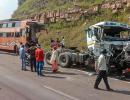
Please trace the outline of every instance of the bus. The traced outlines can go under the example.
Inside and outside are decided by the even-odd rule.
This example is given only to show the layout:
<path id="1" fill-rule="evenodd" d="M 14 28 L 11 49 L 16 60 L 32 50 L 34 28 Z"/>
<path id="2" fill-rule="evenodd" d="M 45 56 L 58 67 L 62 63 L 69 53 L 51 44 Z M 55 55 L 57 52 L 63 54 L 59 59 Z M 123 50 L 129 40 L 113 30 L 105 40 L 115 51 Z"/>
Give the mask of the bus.
<path id="1" fill-rule="evenodd" d="M 2 51 L 6 51 L 11 52 L 15 51 L 16 47 L 17 49 L 20 44 L 20 43 L 27 44 L 25 43 L 30 43 L 31 41 L 36 42 L 37 42 L 36 33 L 40 31 L 39 26 L 37 21 L 29 20 L 21 20 L 10 19 L 6 20 L 0 20 L 0 50 Z"/>

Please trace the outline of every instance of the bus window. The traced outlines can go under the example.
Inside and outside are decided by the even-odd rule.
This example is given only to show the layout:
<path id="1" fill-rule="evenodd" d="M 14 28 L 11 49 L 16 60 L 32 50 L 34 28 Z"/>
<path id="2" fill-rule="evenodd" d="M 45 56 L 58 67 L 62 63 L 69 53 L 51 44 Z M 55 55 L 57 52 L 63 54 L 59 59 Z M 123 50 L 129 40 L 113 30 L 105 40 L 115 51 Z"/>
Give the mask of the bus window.
<path id="1" fill-rule="evenodd" d="M 20 31 L 22 35 L 22 36 L 26 36 L 26 30 L 25 29 L 21 29 Z"/>
<path id="2" fill-rule="evenodd" d="M 3 33 L 0 33 L 0 37 L 3 37 Z"/>
<path id="3" fill-rule="evenodd" d="M 3 33 L 3 37 L 7 37 L 7 33 Z"/>
<path id="4" fill-rule="evenodd" d="M 22 37 L 22 32 L 19 32 L 19 36 Z"/>
<path id="5" fill-rule="evenodd" d="M 21 37 L 22 35 L 22 33 L 20 32 L 16 32 L 15 35 L 15 37 Z"/>
<path id="6" fill-rule="evenodd" d="M 20 27 L 20 22 L 16 22 L 15 25 L 15 27 Z"/>
<path id="7" fill-rule="evenodd" d="M 8 23 L 8 27 L 11 28 L 12 27 L 12 23 Z"/>
<path id="8" fill-rule="evenodd" d="M 18 35 L 20 34 L 16 33 L 15 32 L 15 37 L 20 37 Z"/>
<path id="9" fill-rule="evenodd" d="M 2 27 L 3 28 L 7 28 L 8 26 L 8 24 L 4 23 Z"/>
<path id="10" fill-rule="evenodd" d="M 11 37 L 14 37 L 14 33 L 11 33 Z"/>
<path id="11" fill-rule="evenodd" d="M 10 37 L 11 37 L 11 33 L 6 33 L 7 35 L 5 36 Z"/>
<path id="12" fill-rule="evenodd" d="M 3 24 L 0 24 L 0 28 L 2 28 Z"/>
<path id="13" fill-rule="evenodd" d="M 15 23 L 16 22 L 12 23 L 12 27 L 15 27 Z"/>

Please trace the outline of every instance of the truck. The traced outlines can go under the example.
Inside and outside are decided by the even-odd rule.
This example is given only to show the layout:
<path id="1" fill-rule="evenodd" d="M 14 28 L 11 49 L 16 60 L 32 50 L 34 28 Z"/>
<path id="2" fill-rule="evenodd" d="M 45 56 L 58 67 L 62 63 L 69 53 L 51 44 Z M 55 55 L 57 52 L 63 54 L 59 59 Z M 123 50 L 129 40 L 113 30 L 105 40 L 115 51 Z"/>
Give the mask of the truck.
<path id="1" fill-rule="evenodd" d="M 113 70 L 118 74 L 122 74 L 122 71 L 126 69 L 126 68 L 130 68 L 130 26 L 126 24 L 117 22 L 110 21 L 106 21 L 104 22 L 100 22 L 93 25 L 92 25 L 86 29 L 85 28 L 86 40 L 87 48 L 85 52 L 78 52 L 74 47 L 69 49 L 59 50 L 58 62 L 59 65 L 63 67 L 69 67 L 74 64 L 83 64 L 88 67 L 90 67 L 94 69 L 97 64 L 97 60 L 102 50 L 106 48 L 107 52 L 106 58 L 109 71 L 112 72 Z M 45 60 L 48 64 L 51 56 L 51 52 L 47 52 L 45 58 Z"/>

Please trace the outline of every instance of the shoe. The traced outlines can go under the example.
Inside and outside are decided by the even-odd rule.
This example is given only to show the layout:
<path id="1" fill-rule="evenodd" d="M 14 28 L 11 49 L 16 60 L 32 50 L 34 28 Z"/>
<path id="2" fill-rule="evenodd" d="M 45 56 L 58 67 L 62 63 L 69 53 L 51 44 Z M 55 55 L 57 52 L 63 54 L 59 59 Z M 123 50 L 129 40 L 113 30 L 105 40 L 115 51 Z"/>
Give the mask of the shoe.
<path id="1" fill-rule="evenodd" d="M 44 74 L 40 74 L 40 76 L 46 76 Z"/>
<path id="2" fill-rule="evenodd" d="M 53 70 L 53 73 L 56 73 L 57 71 L 58 70 Z"/>
<path id="3" fill-rule="evenodd" d="M 93 88 L 96 89 L 100 90 L 100 88 L 96 87 Z"/>
<path id="4" fill-rule="evenodd" d="M 110 88 L 108 89 L 106 90 L 108 91 L 114 91 L 114 90 Z"/>

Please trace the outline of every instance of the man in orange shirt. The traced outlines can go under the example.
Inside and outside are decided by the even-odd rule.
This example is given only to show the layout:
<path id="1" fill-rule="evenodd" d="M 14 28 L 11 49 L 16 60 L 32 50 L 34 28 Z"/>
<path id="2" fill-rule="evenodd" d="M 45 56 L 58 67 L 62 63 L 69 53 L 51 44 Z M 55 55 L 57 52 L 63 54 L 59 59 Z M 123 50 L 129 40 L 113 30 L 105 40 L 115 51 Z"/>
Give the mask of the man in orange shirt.
<path id="1" fill-rule="evenodd" d="M 42 71 L 44 64 L 44 51 L 42 50 L 40 45 L 37 45 L 37 49 L 35 51 L 36 63 L 36 67 L 38 76 L 43 76 Z"/>

